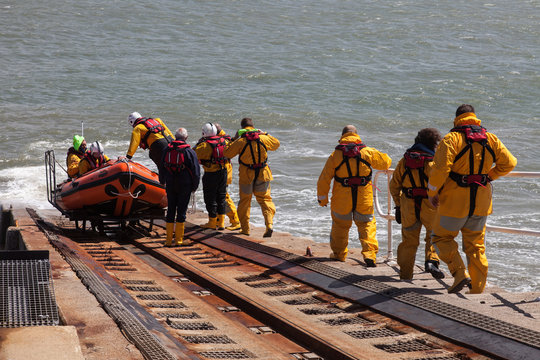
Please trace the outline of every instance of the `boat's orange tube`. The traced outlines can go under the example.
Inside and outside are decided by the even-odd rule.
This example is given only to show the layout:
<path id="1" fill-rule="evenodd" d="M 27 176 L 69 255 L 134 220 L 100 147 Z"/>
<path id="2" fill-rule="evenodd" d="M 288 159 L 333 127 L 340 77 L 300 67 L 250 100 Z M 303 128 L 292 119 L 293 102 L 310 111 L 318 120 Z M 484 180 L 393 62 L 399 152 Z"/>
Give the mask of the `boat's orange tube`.
<path id="1" fill-rule="evenodd" d="M 164 186 L 159 183 L 158 175 L 142 165 L 131 161 L 118 161 L 112 160 L 104 166 L 89 172 L 80 177 L 61 185 L 57 195 L 57 203 L 63 210 L 83 210 L 93 215 L 101 215 L 123 217 L 141 214 L 150 209 L 163 208 L 167 206 L 166 192 Z"/>

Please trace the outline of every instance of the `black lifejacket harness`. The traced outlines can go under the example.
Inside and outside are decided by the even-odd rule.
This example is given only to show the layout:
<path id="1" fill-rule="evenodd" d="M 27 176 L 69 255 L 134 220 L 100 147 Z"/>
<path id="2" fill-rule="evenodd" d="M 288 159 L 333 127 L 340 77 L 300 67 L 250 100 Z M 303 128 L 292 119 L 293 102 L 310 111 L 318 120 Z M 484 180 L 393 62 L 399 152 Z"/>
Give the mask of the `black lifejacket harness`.
<path id="1" fill-rule="evenodd" d="M 402 190 L 403 194 L 408 198 L 414 200 L 415 206 L 415 213 L 417 220 L 420 220 L 420 215 L 422 200 L 428 198 L 427 191 L 428 178 L 424 171 L 424 167 L 425 163 L 433 160 L 433 156 L 424 152 L 412 150 L 407 150 L 404 155 L 405 163 L 405 170 L 401 180 L 403 184 L 404 177 L 408 177 L 412 187 L 403 187 Z M 412 171 L 417 171 L 420 183 L 417 187 Z"/>
<path id="2" fill-rule="evenodd" d="M 476 205 L 476 196 L 479 186 L 486 186 L 491 180 L 488 175 L 480 173 L 483 167 L 485 159 L 485 155 L 486 149 L 491 154 L 494 162 L 496 161 L 495 153 L 488 143 L 487 138 L 487 130 L 483 127 L 479 125 L 465 125 L 451 129 L 452 132 L 459 132 L 464 134 L 467 145 L 457 154 L 454 160 L 454 163 L 468 152 L 469 152 L 469 174 L 459 174 L 452 171 L 449 173 L 449 177 L 457 183 L 461 187 L 470 187 L 470 203 L 469 216 L 473 215 Z M 477 173 L 475 173 L 474 166 L 474 154 L 472 150 L 472 144 L 476 142 L 482 145 L 482 151 L 481 158 Z"/>
<path id="3" fill-rule="evenodd" d="M 219 164 L 223 168 L 225 164 L 230 162 L 230 159 L 224 156 L 224 152 L 226 147 L 227 142 L 227 137 L 215 135 L 215 136 L 206 137 L 200 139 L 197 145 L 203 142 L 208 143 L 212 148 L 212 153 L 210 159 L 200 159 L 200 163 L 208 167 L 214 164 Z M 228 138 L 230 141 L 230 136 Z"/>
<path id="4" fill-rule="evenodd" d="M 75 155 L 81 159 L 84 157 L 85 153 L 77 150 L 76 151 L 74 147 L 71 147 L 68 149 L 67 156 L 71 155 Z"/>
<path id="5" fill-rule="evenodd" d="M 337 173 L 338 169 L 345 163 L 349 177 L 339 177 L 335 174 L 333 179 L 342 185 L 342 186 L 351 188 L 352 196 L 352 212 L 356 209 L 357 202 L 358 186 L 365 186 L 370 183 L 372 176 L 372 171 L 371 164 L 361 157 L 361 150 L 367 146 L 361 142 L 359 143 L 354 143 L 340 144 L 336 146 L 335 150 L 341 150 L 343 155 L 343 160 L 335 169 L 334 173 Z M 362 163 L 368 167 L 370 171 L 369 175 L 365 176 L 359 176 L 360 167 L 360 163 Z M 349 161 L 351 159 L 356 159 L 356 176 L 353 175 Z"/>
<path id="6" fill-rule="evenodd" d="M 256 181 L 260 172 L 260 170 L 267 166 L 267 157 L 261 160 L 261 147 L 267 152 L 267 148 L 261 140 L 259 135 L 265 133 L 256 130 L 252 131 L 249 131 L 241 135 L 247 140 L 246 144 L 240 153 L 238 158 L 240 164 L 249 168 L 250 169 L 255 171 L 254 181 Z M 251 164 L 244 163 L 241 159 L 242 156 L 249 146 L 253 163 Z M 257 148 L 258 156 L 256 160 L 253 148 L 253 143 L 257 143 Z"/>
<path id="7" fill-rule="evenodd" d="M 139 146 L 143 149 L 147 149 L 148 145 L 147 141 L 150 135 L 159 133 L 166 139 L 169 144 L 172 139 L 168 136 L 165 135 L 165 129 L 163 125 L 157 120 L 152 118 L 140 118 L 135 121 L 134 127 L 140 124 L 142 124 L 147 128 L 147 132 L 145 134 L 142 138 Z"/>

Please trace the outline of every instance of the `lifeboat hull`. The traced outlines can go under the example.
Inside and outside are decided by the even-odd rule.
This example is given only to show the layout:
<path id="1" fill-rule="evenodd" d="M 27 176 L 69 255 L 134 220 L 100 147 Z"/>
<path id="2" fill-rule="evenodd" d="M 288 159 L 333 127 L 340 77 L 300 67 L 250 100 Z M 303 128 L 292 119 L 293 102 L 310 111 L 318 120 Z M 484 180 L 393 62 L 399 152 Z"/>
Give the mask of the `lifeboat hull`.
<path id="1" fill-rule="evenodd" d="M 112 160 L 103 167 L 91 171 L 78 178 L 60 184 L 56 192 L 56 204 L 69 215 L 77 214 L 76 218 L 88 218 L 93 216 L 127 218 L 135 218 L 158 213 L 163 214 L 163 210 L 167 205 L 166 189 L 160 184 L 158 175 L 141 164 L 126 160 L 118 161 Z"/>

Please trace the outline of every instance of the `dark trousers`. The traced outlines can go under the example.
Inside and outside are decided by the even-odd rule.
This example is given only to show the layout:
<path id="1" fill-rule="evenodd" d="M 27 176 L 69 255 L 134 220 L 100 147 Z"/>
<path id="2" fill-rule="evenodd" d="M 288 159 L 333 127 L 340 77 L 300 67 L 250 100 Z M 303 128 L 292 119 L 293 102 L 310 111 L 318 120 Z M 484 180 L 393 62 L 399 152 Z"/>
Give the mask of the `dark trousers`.
<path id="1" fill-rule="evenodd" d="M 168 204 L 166 219 L 167 223 L 175 223 L 175 215 L 176 217 L 176 222 L 185 222 L 186 218 L 186 212 L 189 204 L 191 192 L 191 187 L 180 187 L 172 185 L 167 184 L 166 189 Z"/>
<path id="2" fill-rule="evenodd" d="M 162 170 L 162 160 L 164 152 L 167 147 L 169 142 L 166 138 L 162 138 L 153 142 L 149 150 L 149 156 L 154 163 L 155 163 L 158 169 L 159 174 Z"/>
<path id="3" fill-rule="evenodd" d="M 226 213 L 226 203 L 227 181 L 227 169 L 222 169 L 215 172 L 205 172 L 202 179 L 204 199 L 209 218 L 215 218 L 218 214 L 222 215 Z"/>

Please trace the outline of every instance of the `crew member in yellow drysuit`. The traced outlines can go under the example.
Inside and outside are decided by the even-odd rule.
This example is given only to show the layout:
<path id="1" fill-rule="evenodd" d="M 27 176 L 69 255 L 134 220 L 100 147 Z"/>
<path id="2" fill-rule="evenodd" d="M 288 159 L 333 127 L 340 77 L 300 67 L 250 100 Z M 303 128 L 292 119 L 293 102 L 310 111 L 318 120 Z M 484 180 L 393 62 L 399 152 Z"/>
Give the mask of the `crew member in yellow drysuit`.
<path id="1" fill-rule="evenodd" d="M 83 158 L 86 151 L 86 147 L 87 145 L 85 140 L 83 136 L 78 135 L 74 135 L 73 140 L 73 146 L 68 149 L 66 161 L 68 175 L 70 178 L 74 178 L 78 176 L 79 172 L 79 161 Z"/>
<path id="2" fill-rule="evenodd" d="M 470 293 L 482 293 L 485 288 L 488 268 L 484 242 L 486 219 L 492 211 L 492 186 L 490 182 L 509 173 L 517 165 L 517 160 L 497 137 L 480 126 L 481 121 L 476 117 L 473 106 L 465 104 L 458 107 L 452 131 L 445 136 L 437 148 L 431 173 L 429 178 L 428 193 L 430 203 L 438 210 L 433 226 L 432 244 L 437 248 L 440 257 L 447 265 L 454 279 L 452 286 L 448 289 L 448 293 L 456 293 L 466 286 L 471 286 Z M 458 235 L 460 230 L 462 234 L 463 250 L 467 256 L 468 272 L 458 251 L 458 245 L 454 238 Z"/>
<path id="3" fill-rule="evenodd" d="M 91 170 L 102 167 L 106 163 L 110 161 L 109 157 L 104 154 L 104 150 L 102 145 L 97 141 L 90 144 L 88 151 L 86 151 L 84 156 L 79 163 L 79 176 L 84 174 Z"/>
<path id="4" fill-rule="evenodd" d="M 267 151 L 274 151 L 278 149 L 280 145 L 279 140 L 272 136 L 259 130 L 254 128 L 252 119 L 248 118 L 241 119 L 241 128 L 237 133 L 238 138 L 229 145 L 225 152 L 225 156 L 231 159 L 237 155 L 239 156 L 239 192 L 240 198 L 238 206 L 238 215 L 241 226 L 241 233 L 248 236 L 250 232 L 249 221 L 252 195 L 254 195 L 261 208 L 266 227 L 264 237 L 271 237 L 273 230 L 273 219 L 276 209 L 271 197 L 271 191 L 270 182 L 273 180 L 272 173 L 267 163 Z"/>
<path id="5" fill-rule="evenodd" d="M 395 204 L 395 219 L 401 226 L 402 240 L 397 249 L 397 261 L 400 268 L 400 279 L 412 280 L 416 254 L 419 243 L 422 224 L 426 229 L 425 239 L 425 271 L 430 273 L 436 279 L 444 278 L 444 274 L 439 268 L 439 258 L 431 243 L 431 231 L 436 212 L 428 203 L 427 192 L 428 178 L 436 146 L 441 139 L 441 135 L 437 129 L 431 128 L 426 128 L 419 131 L 415 139 L 415 144 L 407 150 L 394 171 L 390 184 L 390 192 Z"/>
<path id="6" fill-rule="evenodd" d="M 372 169 L 387 170 L 391 164 L 391 157 L 371 147 L 365 146 L 353 125 L 347 125 L 343 130 L 336 150 L 330 155 L 318 179 L 317 188 L 318 201 L 321 206 L 325 206 L 329 203 L 328 195 L 332 179 L 334 179 L 331 202 L 332 227 L 330 237 L 330 244 L 332 251 L 330 258 L 345 261 L 348 251 L 349 230 L 353 219 L 358 229 L 359 239 L 362 246 L 362 254 L 367 267 L 376 267 L 376 255 L 378 251 L 378 243 L 376 237 L 376 221 L 374 216 L 373 199 L 373 192 L 371 179 Z"/>
<path id="7" fill-rule="evenodd" d="M 237 230 L 241 228 L 238 216 L 236 207 L 234 202 L 227 190 L 226 195 L 226 214 L 231 224 L 230 226 L 226 227 L 226 229 L 231 230 Z M 232 141 L 231 137 L 224 131 L 219 123 L 214 123 L 217 129 L 218 133 L 217 135 L 226 138 L 229 142 Z M 232 164 L 230 161 L 226 163 L 227 175 L 227 185 L 230 185 L 232 182 L 232 174 L 233 170 L 232 168 Z"/>
<path id="8" fill-rule="evenodd" d="M 161 171 L 161 164 L 164 152 L 167 148 L 168 144 L 174 140 L 174 136 L 160 118 L 144 118 L 137 112 L 133 112 L 128 117 L 128 123 L 133 127 L 130 144 L 126 156 L 129 160 L 132 158 L 138 147 L 145 149 L 150 148 L 149 156 L 156 165 L 159 171 Z"/>

